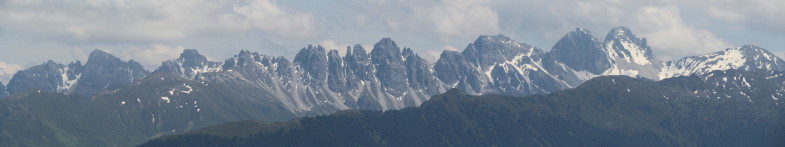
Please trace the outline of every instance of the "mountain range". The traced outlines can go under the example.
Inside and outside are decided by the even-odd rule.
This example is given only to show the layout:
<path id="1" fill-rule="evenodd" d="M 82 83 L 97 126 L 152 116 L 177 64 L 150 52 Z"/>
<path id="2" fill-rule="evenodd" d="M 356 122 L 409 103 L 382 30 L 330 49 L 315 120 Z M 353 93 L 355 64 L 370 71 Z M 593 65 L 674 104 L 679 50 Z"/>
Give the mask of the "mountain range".
<path id="1" fill-rule="evenodd" d="M 244 50 L 224 61 L 210 61 L 193 49 L 185 49 L 177 59 L 167 60 L 151 73 L 134 60 L 124 61 L 102 50 L 93 50 L 85 64 L 78 61 L 62 64 L 51 61 L 17 72 L 7 85 L 0 85 L 0 105 L 5 105 L 0 113 L 0 128 L 5 134 L 0 136 L 0 145 L 60 146 L 122 146 L 136 144 L 161 136 L 182 133 L 209 126 L 239 120 L 253 119 L 271 122 L 286 121 L 296 117 L 325 115 L 347 109 L 387 111 L 419 106 L 436 95 L 457 89 L 471 95 L 496 95 L 523 96 L 548 93 L 576 87 L 595 77 L 621 75 L 657 81 L 678 78 L 691 81 L 679 85 L 694 92 L 681 97 L 696 96 L 719 99 L 728 98 L 756 103 L 768 102 L 773 98 L 775 107 L 784 92 L 774 89 L 761 91 L 759 86 L 751 87 L 752 79 L 780 79 L 780 75 L 774 73 L 785 70 L 782 59 L 757 46 L 746 45 L 703 55 L 687 57 L 673 61 L 661 61 L 656 58 L 646 39 L 637 37 L 628 28 L 618 27 L 611 30 L 603 41 L 593 37 L 588 30 L 579 28 L 569 32 L 548 51 L 513 40 L 503 35 L 482 35 L 461 51 L 444 51 L 436 62 L 430 62 L 422 58 L 410 48 L 400 46 L 390 38 L 384 38 L 368 49 L 360 45 L 347 47 L 342 57 L 337 50 L 311 45 L 304 47 L 290 60 L 280 56 L 269 56 Z M 732 75 L 718 71 L 755 71 L 753 75 Z M 785 88 L 782 83 L 769 81 L 764 85 Z M 94 131 L 82 131 L 96 126 L 105 127 Z M 44 128 L 39 131 L 26 131 L 32 127 Z"/>
<path id="2" fill-rule="evenodd" d="M 783 89 L 784 78 L 766 78 L 773 76 L 782 76 L 783 72 L 727 70 L 710 72 L 706 75 L 671 78 L 656 82 L 644 79 L 637 79 L 625 76 L 605 76 L 592 79 L 575 88 L 550 93 L 520 97 L 501 95 L 470 95 L 457 88 L 436 96 L 419 107 L 384 112 L 348 110 L 327 116 L 305 117 L 285 122 L 241 121 L 214 126 L 179 135 L 163 137 L 144 143 L 140 147 L 169 146 L 783 146 L 785 134 L 785 106 L 779 96 Z"/>

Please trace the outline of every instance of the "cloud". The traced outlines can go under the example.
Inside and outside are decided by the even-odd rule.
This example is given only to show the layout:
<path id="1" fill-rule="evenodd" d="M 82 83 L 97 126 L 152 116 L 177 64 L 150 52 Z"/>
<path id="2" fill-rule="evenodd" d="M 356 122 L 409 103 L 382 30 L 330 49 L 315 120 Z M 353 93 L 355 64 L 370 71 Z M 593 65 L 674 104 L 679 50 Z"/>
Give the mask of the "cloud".
<path id="1" fill-rule="evenodd" d="M 162 62 L 166 60 L 178 58 L 180 53 L 185 49 L 183 46 L 170 46 L 159 44 L 154 44 L 154 45 L 143 47 L 132 47 L 126 50 L 122 50 L 119 56 L 123 56 L 127 59 L 132 59 L 145 66 L 148 70 L 154 70 L 159 66 L 160 66 Z"/>
<path id="2" fill-rule="evenodd" d="M 445 45 L 447 46 L 444 46 L 444 50 L 456 51 L 460 51 L 459 52 L 463 50 L 461 49 L 460 49 L 457 47 L 449 45 Z"/>
<path id="3" fill-rule="evenodd" d="M 0 82 L 6 83 L 6 85 L 9 79 L 10 81 L 11 76 L 17 72 L 17 71 L 22 70 L 22 66 L 14 64 L 10 64 L 2 61 L 0 61 Z"/>
<path id="4" fill-rule="evenodd" d="M 490 8 L 498 13 L 502 32 L 514 38 L 523 38 L 522 42 L 539 46 L 548 49 L 569 30 L 578 27 L 591 29 L 596 38 L 602 39 L 611 28 L 618 26 L 625 26 L 629 28 L 640 37 L 646 37 L 658 57 L 666 59 L 701 54 L 734 46 L 703 27 L 698 20 L 685 20 L 681 8 L 693 8 L 691 4 L 673 5 L 668 2 L 633 1 L 613 0 L 592 0 L 582 1 L 560 0 L 549 1 L 544 3 L 532 1 L 508 1 L 496 0 L 487 3 Z M 738 15 L 728 19 L 742 19 Z"/>
<path id="5" fill-rule="evenodd" d="M 193 35 L 216 34 L 230 34 L 248 32 L 258 32 L 285 38 L 300 38 L 314 32 L 313 22 L 311 14 L 290 12 L 269 0 L 236 0 L 222 1 L 200 0 L 171 0 L 167 1 L 149 0 L 117 1 L 104 1 L 82 0 L 65 1 L 47 0 L 9 0 L 4 2 L 0 14 L 0 24 L 6 29 L 25 31 L 31 34 L 37 34 L 40 40 L 49 40 L 60 41 L 72 44 L 95 43 L 109 43 L 162 42 L 183 39 Z"/>
<path id="6" fill-rule="evenodd" d="M 429 50 L 425 51 L 425 54 L 421 54 L 421 56 L 425 59 L 430 61 L 435 62 L 440 58 L 442 52 L 446 51 L 445 50 L 461 52 L 463 50 L 454 46 L 448 45 L 447 45 L 443 47 L 443 50 Z"/>
<path id="7" fill-rule="evenodd" d="M 327 39 L 328 40 L 323 40 L 318 43 L 318 45 L 320 45 L 326 49 L 327 51 L 332 50 L 334 49 L 338 51 L 340 56 L 344 56 L 346 53 L 346 47 L 351 45 L 349 44 L 340 44 L 335 42 L 335 41 Z"/>
<path id="8" fill-rule="evenodd" d="M 463 0 L 461 1 L 442 1 L 443 4 L 422 10 L 418 13 L 423 16 L 427 16 L 428 20 L 432 21 L 435 33 L 443 40 L 448 40 L 456 36 L 463 37 L 471 37 L 483 34 L 494 34 L 499 33 L 499 20 L 497 12 L 486 6 L 478 5 L 476 1 Z"/>
<path id="9" fill-rule="evenodd" d="M 627 26 L 640 37 L 646 37 L 658 57 L 669 58 L 701 54 L 733 46 L 730 42 L 735 43 L 762 41 L 761 45 L 772 49 L 785 45 L 777 40 L 785 39 L 785 17 L 779 16 L 785 13 L 785 1 L 757 0 L 673 0 L 651 1 L 601 0 L 553 0 L 549 1 L 515 0 L 351 0 L 325 1 L 293 0 L 180 0 L 160 1 L 156 0 L 112 1 L 88 0 L 0 0 L 0 28 L 3 32 L 0 41 L 0 48 L 18 54 L 35 54 L 41 57 L 14 57 L 9 53 L 0 57 L 14 64 L 29 65 L 54 58 L 58 61 L 72 61 L 56 55 L 71 55 L 75 58 L 84 58 L 85 54 L 73 52 L 84 47 L 88 52 L 94 48 L 115 50 L 118 54 L 156 51 L 169 57 L 176 57 L 177 49 L 183 47 L 196 48 L 205 53 L 210 53 L 216 57 L 227 57 L 241 49 L 260 51 L 264 54 L 280 55 L 292 57 L 297 50 L 309 43 L 315 43 L 344 52 L 347 44 L 372 44 L 380 38 L 390 37 L 422 54 L 435 57 L 450 46 L 462 47 L 471 42 L 479 35 L 490 35 L 502 33 L 520 42 L 534 45 L 547 50 L 567 32 L 576 27 L 591 29 L 596 37 L 602 39 L 607 31 L 616 26 Z M 149 57 L 138 55 L 122 55 L 126 59 L 133 58 L 148 66 L 157 66 L 165 57 Z"/>
<path id="10" fill-rule="evenodd" d="M 726 48 L 733 47 L 733 45 L 719 38 L 707 30 L 696 28 L 686 24 L 681 16 L 678 8 L 674 6 L 668 6 L 664 7 L 645 7 L 641 9 L 641 13 L 637 17 L 636 25 L 645 31 L 640 36 L 648 37 L 649 44 L 658 51 L 660 55 L 667 59 L 670 58 L 688 55 L 704 54 L 709 52 Z"/>
<path id="11" fill-rule="evenodd" d="M 705 9 L 706 13 L 707 13 L 712 17 L 717 18 L 724 21 L 741 21 L 746 19 L 746 16 L 740 13 L 729 10 L 723 9 L 716 7 L 712 6 Z"/>
<path id="12" fill-rule="evenodd" d="M 754 30 L 769 33 L 776 33 L 780 35 L 785 34 L 785 17 L 781 17 L 781 14 L 785 14 L 785 5 L 785 1 L 767 0 L 730 0 L 718 1 L 696 0 L 690 4 L 705 8 L 702 9 L 709 16 L 726 22 L 732 25 L 741 26 L 748 30 Z"/>
<path id="13" fill-rule="evenodd" d="M 285 37 L 307 37 L 313 33 L 314 26 L 313 17 L 311 14 L 299 13 L 289 13 L 285 11 L 270 0 L 254 0 L 246 4 L 232 7 L 233 13 L 223 15 L 221 19 L 232 24 L 229 26 L 244 28 L 253 28 L 273 33 Z"/>

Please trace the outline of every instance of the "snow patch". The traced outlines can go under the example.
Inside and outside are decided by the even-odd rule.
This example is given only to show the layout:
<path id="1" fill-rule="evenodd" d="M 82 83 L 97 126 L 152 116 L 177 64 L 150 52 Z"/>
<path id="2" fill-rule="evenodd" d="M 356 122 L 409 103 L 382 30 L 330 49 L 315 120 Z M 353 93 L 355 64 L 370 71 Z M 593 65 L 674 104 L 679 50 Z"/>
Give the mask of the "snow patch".
<path id="1" fill-rule="evenodd" d="M 183 93 L 190 94 L 193 90 L 193 89 L 190 85 L 184 84 L 182 85 L 187 88 L 189 89 L 186 91 L 180 91 Z"/>
<path id="2" fill-rule="evenodd" d="M 170 101 L 169 97 L 161 97 L 161 101 L 162 100 L 166 101 L 166 103 L 170 103 Z"/>
<path id="3" fill-rule="evenodd" d="M 688 76 L 694 74 L 705 74 L 717 70 L 721 70 L 736 69 L 742 67 L 746 62 L 745 56 L 738 46 L 737 48 L 729 49 L 704 55 L 698 56 L 689 57 L 666 63 L 664 65 L 659 76 L 661 79 L 674 77 L 681 76 Z"/>

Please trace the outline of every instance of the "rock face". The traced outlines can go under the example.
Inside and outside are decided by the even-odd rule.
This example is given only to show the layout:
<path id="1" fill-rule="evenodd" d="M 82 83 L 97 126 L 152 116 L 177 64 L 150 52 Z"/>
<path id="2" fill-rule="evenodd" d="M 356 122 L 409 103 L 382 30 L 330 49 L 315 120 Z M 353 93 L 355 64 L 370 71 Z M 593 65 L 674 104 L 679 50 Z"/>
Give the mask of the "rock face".
<path id="1" fill-rule="evenodd" d="M 201 73 L 210 72 L 217 72 L 221 70 L 222 63 L 218 62 L 208 61 L 206 57 L 198 53 L 198 51 L 194 49 L 186 49 L 181 53 L 179 58 L 172 60 L 168 60 L 163 62 L 159 68 L 155 70 L 155 72 L 168 73 L 172 74 L 179 75 L 187 79 L 193 79 Z"/>
<path id="2" fill-rule="evenodd" d="M 575 75 L 583 81 L 597 76 L 606 75 L 625 75 L 634 77 L 638 76 L 656 80 L 660 78 L 656 75 L 660 72 L 661 62 L 655 59 L 651 49 L 648 45 L 645 38 L 639 38 L 632 33 L 628 28 L 622 27 L 616 27 L 609 32 L 605 38 L 604 42 L 600 42 L 598 39 L 594 38 L 588 30 L 579 28 L 570 32 L 561 39 L 553 48 L 549 54 L 552 59 L 560 63 L 551 63 L 550 65 L 558 66 L 561 63 L 574 70 Z M 569 81 L 571 79 L 564 79 Z"/>
<path id="3" fill-rule="evenodd" d="M 1 82 L 0 83 L 0 98 L 4 97 L 9 96 L 9 94 L 5 85 Z"/>
<path id="4" fill-rule="evenodd" d="M 598 75 L 603 73 L 612 66 L 609 60 L 608 55 L 603 48 L 601 43 L 595 38 L 591 34 L 587 29 L 578 28 L 568 33 L 554 45 L 550 53 L 552 57 L 577 71 L 587 71 L 593 74 Z"/>
<path id="5" fill-rule="evenodd" d="M 68 65 L 58 64 L 51 60 L 41 65 L 34 66 L 16 73 L 14 75 L 7 86 L 9 94 L 13 95 L 14 94 L 23 92 L 29 89 L 35 89 L 51 91 L 62 93 L 66 93 L 70 92 L 71 88 L 76 85 L 77 81 L 81 76 L 84 67 L 82 66 L 80 62 L 74 62 Z"/>
<path id="6" fill-rule="evenodd" d="M 398 109 L 406 107 L 416 106 L 426 100 L 432 95 L 444 92 L 444 86 L 432 73 L 431 64 L 414 53 L 411 49 L 398 47 L 392 39 L 386 38 L 378 42 L 369 55 L 362 46 L 347 47 L 346 55 L 342 57 L 337 50 L 327 50 L 320 46 L 309 45 L 301 50 L 291 62 L 282 57 L 273 57 L 245 51 L 226 61 L 220 72 L 216 72 L 199 75 L 197 79 L 226 84 L 230 87 L 251 86 L 272 94 L 274 98 L 281 102 L 295 114 L 304 115 L 324 114 L 346 109 L 362 109 L 383 110 Z"/>
<path id="7" fill-rule="evenodd" d="M 149 74 L 140 64 L 132 60 L 125 62 L 110 54 L 100 50 L 94 50 L 90 55 L 87 63 L 83 65 L 78 61 L 65 65 L 57 63 L 51 60 L 41 65 L 34 66 L 30 68 L 17 72 L 9 82 L 8 87 L 8 93 L 13 94 L 19 93 L 31 89 L 36 89 L 56 92 L 61 93 L 77 93 L 85 95 L 93 95 L 108 89 L 110 87 L 129 83 L 136 80 L 143 78 Z"/>
<path id="8" fill-rule="evenodd" d="M 532 46 L 514 41 L 503 35 L 489 36 L 482 35 L 475 42 L 468 45 L 466 49 L 460 53 L 452 51 L 446 51 L 442 53 L 441 57 L 434 66 L 434 71 L 436 76 L 451 88 L 456 88 L 463 89 L 470 93 L 477 94 L 499 94 L 522 95 L 547 92 L 570 87 L 569 85 L 546 71 L 542 65 L 542 59 L 545 53 L 539 49 Z"/>
<path id="9" fill-rule="evenodd" d="M 126 62 L 106 52 L 99 50 L 94 50 L 90 55 L 84 67 L 80 77 L 77 81 L 73 88 L 73 92 L 88 95 L 96 94 L 106 90 L 109 86 L 125 84 L 141 79 L 150 74 L 149 72 L 143 68 L 141 64 L 132 60 Z"/>

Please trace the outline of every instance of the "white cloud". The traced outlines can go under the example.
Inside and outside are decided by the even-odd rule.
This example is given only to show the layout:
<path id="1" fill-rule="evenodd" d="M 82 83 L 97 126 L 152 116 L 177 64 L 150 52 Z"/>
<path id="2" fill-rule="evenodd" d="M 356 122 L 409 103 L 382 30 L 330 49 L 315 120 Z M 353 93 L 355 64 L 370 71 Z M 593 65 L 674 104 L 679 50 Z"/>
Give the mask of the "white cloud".
<path id="1" fill-rule="evenodd" d="M 71 44 L 92 43 L 111 43 L 160 42 L 182 39 L 192 35 L 213 34 L 233 34 L 254 31 L 286 38 L 298 38 L 305 37 L 314 32 L 312 16 L 306 13 L 291 13 L 270 0 L 238 0 L 222 1 L 200 0 L 178 0 L 160 1 L 156 0 L 110 1 L 79 0 L 67 1 L 50 0 L 30 1 L 21 1 L 11 0 L 3 2 L 0 11 L 0 25 L 7 29 L 22 31 L 38 35 L 38 39 L 60 41 Z"/>
<path id="2" fill-rule="evenodd" d="M 442 52 L 446 51 L 445 50 L 461 52 L 463 50 L 451 45 L 447 45 L 443 47 L 443 50 L 426 50 L 424 55 L 423 53 L 422 57 L 425 59 L 432 62 L 436 62 L 440 57 Z"/>
<path id="3" fill-rule="evenodd" d="M 725 21 L 740 21 L 746 19 L 746 16 L 740 13 L 736 12 L 735 12 L 732 10 L 724 9 L 712 6 L 709 7 L 704 10 L 711 16 Z"/>
<path id="4" fill-rule="evenodd" d="M 643 7 L 635 22 L 636 26 L 643 31 L 640 36 L 647 37 L 649 43 L 661 57 L 667 59 L 681 56 L 703 54 L 734 46 L 719 38 L 712 33 L 706 30 L 693 27 L 685 23 L 681 16 L 678 8 L 673 6 L 667 6 L 665 7 Z"/>
<path id="5" fill-rule="evenodd" d="M 340 44 L 335 42 L 335 41 L 327 39 L 328 40 L 323 40 L 318 43 L 318 45 L 320 45 L 326 49 L 326 51 L 332 50 L 335 49 L 338 51 L 340 56 L 344 56 L 346 53 L 346 47 L 351 45 L 349 44 Z"/>
<path id="6" fill-rule="evenodd" d="M 157 49 L 167 57 L 149 57 L 138 55 L 121 55 L 126 59 L 132 58 L 144 62 L 145 66 L 158 66 L 160 61 L 176 56 L 179 45 L 197 48 L 201 51 L 227 57 L 241 49 L 260 50 L 264 53 L 291 57 L 301 47 L 310 42 L 337 49 L 343 54 L 346 44 L 370 43 L 384 37 L 390 37 L 405 43 L 400 45 L 414 48 L 416 52 L 436 57 L 444 49 L 452 50 L 450 46 L 463 47 L 479 35 L 503 33 L 521 42 L 538 46 L 547 50 L 568 31 L 576 27 L 589 28 L 600 40 L 610 28 L 617 26 L 627 26 L 640 37 L 647 37 L 657 56 L 667 58 L 701 54 L 733 46 L 726 42 L 764 41 L 760 44 L 772 49 L 783 43 L 776 42 L 785 32 L 785 8 L 785 1 L 757 0 L 676 0 L 650 1 L 602 0 L 559 0 L 543 1 L 521 0 L 355 0 L 344 1 L 270 0 L 172 0 L 168 1 L 148 0 L 110 0 L 0 0 L 0 27 L 3 31 L 0 40 L 0 48 L 11 50 L 15 54 L 31 54 L 51 56 L 16 58 L 11 54 L 0 55 L 4 60 L 24 66 L 54 58 L 58 61 L 72 61 L 56 55 L 71 55 L 76 58 L 84 58 L 93 48 L 106 49 L 115 49 L 118 54 L 141 52 L 145 49 L 152 53 L 157 46 L 170 49 Z M 86 53 L 68 52 L 81 48 L 86 48 Z M 764 36 L 750 32 L 763 32 Z"/>
<path id="7" fill-rule="evenodd" d="M 119 54 L 126 56 L 126 59 L 132 59 L 139 62 L 143 65 L 149 70 L 155 70 L 164 60 L 174 59 L 178 58 L 180 53 L 185 49 L 183 46 L 170 46 L 159 44 L 155 44 L 150 46 L 144 47 L 132 47 L 126 50 L 122 50 L 125 52 Z"/>
<path id="8" fill-rule="evenodd" d="M 74 60 L 80 60 L 83 64 L 87 61 L 90 54 L 94 49 L 97 49 L 105 51 L 125 61 L 132 60 L 136 61 L 143 65 L 146 69 L 151 70 L 155 70 L 163 61 L 171 59 L 175 59 L 179 57 L 179 54 L 186 48 L 180 45 L 174 46 L 160 44 L 153 44 L 149 45 L 142 45 L 126 46 L 114 48 L 112 47 L 98 46 L 95 48 L 91 48 L 73 47 L 70 51 L 71 56 L 73 56 Z M 62 61 L 67 63 L 72 61 Z"/>
<path id="9" fill-rule="evenodd" d="M 428 20 L 432 21 L 435 33 L 443 40 L 448 40 L 454 37 L 463 37 L 474 36 L 484 34 L 494 34 L 499 33 L 499 20 L 497 12 L 493 10 L 489 7 L 477 4 L 477 1 L 465 0 L 459 1 L 443 1 L 443 5 L 439 5 L 429 8 L 419 10 L 418 15 L 426 16 Z"/>
<path id="10" fill-rule="evenodd" d="M 785 1 L 771 0 L 729 0 L 719 1 L 695 0 L 694 6 L 705 7 L 704 11 L 711 17 L 722 20 L 733 25 L 741 26 L 749 30 L 754 30 L 771 33 L 776 33 L 780 35 L 785 34 L 785 18 L 780 14 L 785 14 Z"/>
<path id="11" fill-rule="evenodd" d="M 460 49 L 454 46 L 450 45 L 446 45 L 445 47 L 444 45 L 444 50 L 459 51 L 459 52 L 463 50 L 461 49 Z"/>
<path id="12" fill-rule="evenodd" d="M 521 42 L 532 44 L 526 39 L 538 41 L 533 43 L 544 48 L 549 48 L 567 32 L 572 29 L 578 27 L 591 29 L 596 38 L 604 39 L 607 31 L 615 26 L 625 26 L 629 28 L 639 37 L 646 37 L 658 57 L 668 59 L 678 57 L 702 54 L 734 46 L 708 30 L 705 25 L 699 25 L 699 20 L 685 20 L 680 9 L 694 8 L 692 4 L 674 5 L 667 2 L 608 0 L 592 0 L 582 1 L 560 0 L 549 1 L 544 3 L 532 1 L 517 1 L 513 2 L 498 0 L 489 5 L 500 14 L 503 32 L 515 38 L 525 38 Z M 737 16 L 729 19 L 742 19 Z M 697 9 L 699 13 L 701 9 Z"/>
<path id="13" fill-rule="evenodd" d="M 254 0 L 245 5 L 235 6 L 232 9 L 235 13 L 228 14 L 223 16 L 223 20 L 227 20 L 229 22 L 233 22 L 232 26 L 239 26 L 243 28 L 256 28 L 264 31 L 271 32 L 284 37 L 307 37 L 313 33 L 313 16 L 309 14 L 296 13 L 292 14 L 285 11 L 270 0 Z"/>
<path id="14" fill-rule="evenodd" d="M 17 71 L 22 70 L 22 66 L 14 64 L 10 64 L 2 61 L 0 61 L 0 82 L 7 84 L 8 81 Z"/>

